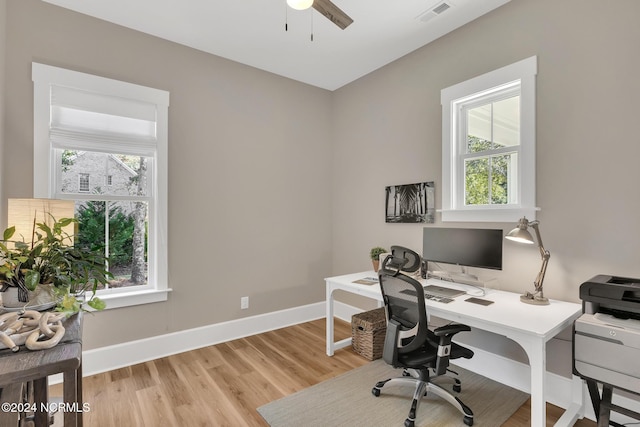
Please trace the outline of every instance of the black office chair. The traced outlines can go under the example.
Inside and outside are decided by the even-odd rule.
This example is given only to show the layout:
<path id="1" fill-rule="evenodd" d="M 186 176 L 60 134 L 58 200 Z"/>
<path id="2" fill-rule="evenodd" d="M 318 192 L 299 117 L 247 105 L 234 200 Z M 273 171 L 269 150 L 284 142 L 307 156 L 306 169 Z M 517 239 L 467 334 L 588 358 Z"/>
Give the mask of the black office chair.
<path id="1" fill-rule="evenodd" d="M 395 245 L 391 247 L 391 255 L 385 259 L 385 264 L 388 269 L 400 271 L 406 273 L 414 273 L 420 268 L 421 262 L 421 258 L 419 254 L 408 248 Z"/>
<path id="2" fill-rule="evenodd" d="M 371 391 L 375 396 L 379 396 L 384 385 L 394 383 L 415 383 L 415 390 L 409 414 L 404 424 L 407 427 L 413 427 L 420 400 L 430 392 L 446 400 L 462 413 L 464 423 L 469 426 L 473 426 L 473 412 L 459 399 L 431 380 L 446 373 L 450 360 L 462 357 L 468 359 L 473 356 L 473 351 L 452 342 L 452 337 L 459 332 L 471 330 L 469 326 L 461 324 L 451 324 L 432 330 L 428 330 L 424 292 L 421 284 L 416 280 L 401 273 L 399 269 L 394 269 L 394 263 L 391 261 L 383 266 L 379 273 L 379 278 L 387 316 L 387 329 L 383 352 L 384 361 L 396 368 L 403 368 L 403 376 L 378 382 Z M 455 384 L 452 389 L 457 392 L 461 391 L 460 381 L 454 378 Z"/>

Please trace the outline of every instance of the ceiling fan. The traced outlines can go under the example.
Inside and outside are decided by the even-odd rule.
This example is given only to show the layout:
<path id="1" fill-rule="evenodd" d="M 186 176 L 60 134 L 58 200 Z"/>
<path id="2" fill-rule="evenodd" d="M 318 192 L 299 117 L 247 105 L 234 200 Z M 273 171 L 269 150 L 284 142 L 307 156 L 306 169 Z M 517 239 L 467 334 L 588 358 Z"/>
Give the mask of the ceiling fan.
<path id="1" fill-rule="evenodd" d="M 287 0 L 287 4 L 294 9 L 299 10 L 303 10 L 312 7 L 317 11 L 343 30 L 350 25 L 354 21 L 350 17 L 330 0 Z"/>

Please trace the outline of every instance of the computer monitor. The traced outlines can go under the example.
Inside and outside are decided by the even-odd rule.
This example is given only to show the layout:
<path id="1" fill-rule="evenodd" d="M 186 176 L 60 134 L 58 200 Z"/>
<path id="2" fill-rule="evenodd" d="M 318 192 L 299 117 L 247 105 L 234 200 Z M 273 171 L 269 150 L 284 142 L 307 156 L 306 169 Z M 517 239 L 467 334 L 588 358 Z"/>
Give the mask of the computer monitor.
<path id="1" fill-rule="evenodd" d="M 499 229 L 440 228 L 432 227 L 425 227 L 423 233 L 423 259 L 428 262 L 451 264 L 472 267 L 502 270 L 502 255 L 503 231 Z"/>

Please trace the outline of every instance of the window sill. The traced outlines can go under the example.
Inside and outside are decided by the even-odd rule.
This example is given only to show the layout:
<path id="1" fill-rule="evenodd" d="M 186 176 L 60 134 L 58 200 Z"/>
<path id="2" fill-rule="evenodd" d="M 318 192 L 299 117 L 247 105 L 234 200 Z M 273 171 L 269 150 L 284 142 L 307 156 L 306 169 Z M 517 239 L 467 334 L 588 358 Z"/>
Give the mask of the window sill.
<path id="1" fill-rule="evenodd" d="M 159 302 L 166 301 L 169 293 L 173 289 L 168 289 L 164 290 L 148 290 L 133 292 L 124 292 L 100 295 L 97 296 L 107 304 L 105 310 L 125 307 Z"/>
<path id="2" fill-rule="evenodd" d="M 523 217 L 527 217 L 530 221 L 536 219 L 536 212 L 540 209 L 535 207 L 530 208 L 482 208 L 470 209 L 448 210 L 440 210 L 443 222 L 516 222 Z"/>

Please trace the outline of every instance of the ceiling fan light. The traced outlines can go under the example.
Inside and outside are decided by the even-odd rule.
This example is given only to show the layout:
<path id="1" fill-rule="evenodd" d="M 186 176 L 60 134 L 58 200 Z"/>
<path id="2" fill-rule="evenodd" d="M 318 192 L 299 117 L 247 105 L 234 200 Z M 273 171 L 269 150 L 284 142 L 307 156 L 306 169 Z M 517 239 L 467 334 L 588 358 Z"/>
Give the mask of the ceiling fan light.
<path id="1" fill-rule="evenodd" d="M 287 5 L 296 10 L 303 10 L 307 9 L 311 7 L 313 3 L 313 0 L 287 0 Z"/>

